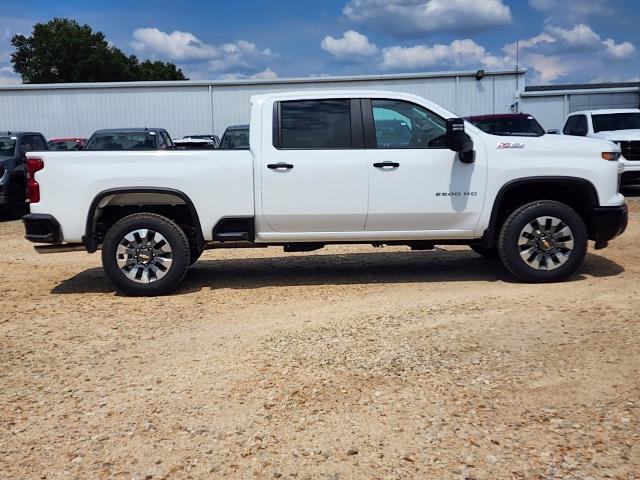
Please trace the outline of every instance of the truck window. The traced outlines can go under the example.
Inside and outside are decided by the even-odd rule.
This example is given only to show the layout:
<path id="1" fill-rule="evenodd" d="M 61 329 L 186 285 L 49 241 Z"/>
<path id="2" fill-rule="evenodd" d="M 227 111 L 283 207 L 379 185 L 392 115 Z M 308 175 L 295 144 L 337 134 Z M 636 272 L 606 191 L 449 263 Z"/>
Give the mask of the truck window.
<path id="1" fill-rule="evenodd" d="M 564 135 L 582 136 L 586 136 L 588 132 L 587 120 L 585 115 L 576 115 L 569 117 L 563 130 Z"/>
<path id="2" fill-rule="evenodd" d="M 165 138 L 162 134 L 162 132 L 158 132 L 156 136 L 157 138 L 158 145 L 158 149 L 165 149 L 168 147 L 167 146 Z"/>
<path id="3" fill-rule="evenodd" d="M 446 124 L 445 120 L 426 109 L 418 105 L 405 101 L 372 99 L 371 102 L 377 149 L 410 149 L 443 148 L 443 143 L 437 140 L 442 139 L 446 132 Z"/>
<path id="4" fill-rule="evenodd" d="M 280 148 L 289 149 L 351 149 L 351 105 L 349 99 L 336 99 L 334 100 L 319 100 L 285 101 L 280 103 Z"/>
<path id="5" fill-rule="evenodd" d="M 44 142 L 41 137 L 37 135 L 32 135 L 34 136 L 30 136 L 30 142 L 32 147 L 34 151 L 43 151 L 47 150 L 46 144 Z"/>

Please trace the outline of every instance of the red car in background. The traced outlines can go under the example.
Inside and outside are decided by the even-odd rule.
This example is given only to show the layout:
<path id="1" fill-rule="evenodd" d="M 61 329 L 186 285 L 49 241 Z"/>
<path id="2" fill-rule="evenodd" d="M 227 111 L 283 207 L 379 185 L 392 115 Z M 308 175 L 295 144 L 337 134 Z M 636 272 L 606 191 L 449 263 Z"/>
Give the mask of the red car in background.
<path id="1" fill-rule="evenodd" d="M 71 138 L 62 138 L 52 139 L 47 142 L 49 150 L 60 150 L 65 151 L 82 150 L 87 142 L 87 138 L 79 138 L 73 137 Z"/>

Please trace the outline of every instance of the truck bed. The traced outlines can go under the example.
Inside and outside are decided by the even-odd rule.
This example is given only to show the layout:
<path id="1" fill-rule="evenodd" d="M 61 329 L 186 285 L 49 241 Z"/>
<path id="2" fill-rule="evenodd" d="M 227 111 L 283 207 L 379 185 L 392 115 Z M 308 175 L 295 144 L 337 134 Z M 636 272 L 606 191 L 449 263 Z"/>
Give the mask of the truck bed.
<path id="1" fill-rule="evenodd" d="M 63 241 L 69 243 L 80 242 L 85 233 L 88 210 L 98 195 L 109 190 L 139 187 L 177 190 L 191 199 L 200 219 L 204 240 L 211 240 L 213 226 L 224 216 L 254 216 L 253 177 L 253 165 L 251 151 L 123 151 L 33 152 L 27 155 L 31 158 L 41 158 L 45 167 L 34 175 L 40 185 L 41 201 L 30 205 L 31 213 L 45 213 L 54 216 L 63 227 Z M 47 207 L 41 209 L 41 204 Z"/>

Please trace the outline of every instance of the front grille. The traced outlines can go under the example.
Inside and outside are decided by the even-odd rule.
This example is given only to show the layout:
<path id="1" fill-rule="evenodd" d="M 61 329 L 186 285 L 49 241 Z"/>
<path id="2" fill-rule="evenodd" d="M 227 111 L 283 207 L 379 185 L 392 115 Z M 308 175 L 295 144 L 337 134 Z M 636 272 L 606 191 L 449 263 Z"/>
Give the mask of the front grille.
<path id="1" fill-rule="evenodd" d="M 621 146 L 622 156 L 627 160 L 632 161 L 636 161 L 640 160 L 640 141 L 620 141 L 615 143 Z"/>

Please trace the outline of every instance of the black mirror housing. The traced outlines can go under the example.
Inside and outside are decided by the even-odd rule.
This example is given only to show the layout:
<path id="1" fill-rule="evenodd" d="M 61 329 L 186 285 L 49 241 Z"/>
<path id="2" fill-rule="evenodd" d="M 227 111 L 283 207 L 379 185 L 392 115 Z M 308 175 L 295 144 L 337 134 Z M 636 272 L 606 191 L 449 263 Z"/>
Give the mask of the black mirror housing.
<path id="1" fill-rule="evenodd" d="M 451 118 L 446 120 L 446 137 L 445 144 L 447 148 L 459 154 L 460 161 L 464 163 L 473 163 L 475 160 L 475 155 L 473 149 L 473 141 L 465 131 L 464 119 L 458 118 Z"/>

